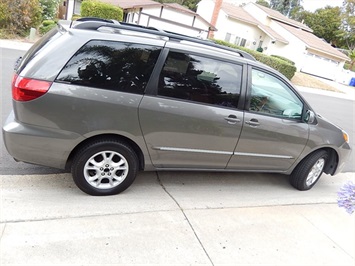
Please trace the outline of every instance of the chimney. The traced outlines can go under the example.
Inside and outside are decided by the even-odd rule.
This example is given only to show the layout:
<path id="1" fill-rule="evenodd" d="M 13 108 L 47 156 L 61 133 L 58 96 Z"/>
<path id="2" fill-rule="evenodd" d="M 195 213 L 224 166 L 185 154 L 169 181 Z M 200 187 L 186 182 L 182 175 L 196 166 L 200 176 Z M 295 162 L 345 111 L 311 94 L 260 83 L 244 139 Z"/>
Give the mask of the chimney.
<path id="1" fill-rule="evenodd" d="M 223 0 L 215 0 L 215 4 L 211 20 L 211 24 L 215 27 L 222 4 Z M 214 31 L 213 31 L 210 29 L 209 31 L 208 38 L 214 38 Z"/>

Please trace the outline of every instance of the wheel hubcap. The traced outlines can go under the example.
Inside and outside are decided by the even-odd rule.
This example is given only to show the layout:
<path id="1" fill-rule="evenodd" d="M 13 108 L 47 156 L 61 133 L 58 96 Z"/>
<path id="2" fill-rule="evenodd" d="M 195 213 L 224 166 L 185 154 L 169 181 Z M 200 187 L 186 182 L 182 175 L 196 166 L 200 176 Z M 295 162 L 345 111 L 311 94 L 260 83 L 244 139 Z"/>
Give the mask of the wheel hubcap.
<path id="1" fill-rule="evenodd" d="M 306 181 L 306 185 L 309 186 L 310 186 L 315 183 L 320 176 L 323 170 L 325 164 L 325 160 L 324 158 L 320 158 L 313 166 L 308 175 Z"/>
<path id="2" fill-rule="evenodd" d="M 123 182 L 127 176 L 129 169 L 127 160 L 123 157 L 120 153 L 112 151 L 103 151 L 96 154 L 89 158 L 84 167 L 84 176 L 87 182 L 92 186 L 98 189 L 108 189 L 113 188 L 117 186 Z"/>

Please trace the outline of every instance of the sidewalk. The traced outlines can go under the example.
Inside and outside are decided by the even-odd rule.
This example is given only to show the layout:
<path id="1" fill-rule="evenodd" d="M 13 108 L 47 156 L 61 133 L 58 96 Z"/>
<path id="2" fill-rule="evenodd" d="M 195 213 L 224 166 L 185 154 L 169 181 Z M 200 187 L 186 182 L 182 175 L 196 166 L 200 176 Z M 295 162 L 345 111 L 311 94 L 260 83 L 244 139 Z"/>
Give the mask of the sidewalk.
<path id="1" fill-rule="evenodd" d="M 0 39 L 0 48 L 13 49 L 19 50 L 26 51 L 31 48 L 31 46 L 34 44 L 30 42 L 18 41 L 14 40 L 10 40 Z"/>
<path id="2" fill-rule="evenodd" d="M 354 227 L 355 215 L 350 215 L 336 205 L 336 192 L 346 182 L 355 179 L 354 173 L 341 174 L 335 177 L 323 176 L 314 188 L 307 192 L 299 192 L 290 186 L 286 177 L 282 175 L 233 173 L 209 173 L 148 172 L 140 173 L 131 188 L 119 195 L 107 197 L 93 197 L 82 193 L 75 186 L 69 174 L 34 176 L 1 176 L 0 265 L 190 265 L 339 265 L 354 266 L 355 251 Z"/>

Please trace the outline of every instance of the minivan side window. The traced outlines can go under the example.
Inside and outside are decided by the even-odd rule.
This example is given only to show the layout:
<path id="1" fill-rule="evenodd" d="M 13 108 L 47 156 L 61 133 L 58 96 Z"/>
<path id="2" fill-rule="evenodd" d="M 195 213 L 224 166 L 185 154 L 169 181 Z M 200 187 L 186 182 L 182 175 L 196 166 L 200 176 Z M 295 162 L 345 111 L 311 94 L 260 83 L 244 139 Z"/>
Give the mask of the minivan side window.
<path id="1" fill-rule="evenodd" d="M 274 76 L 262 71 L 253 68 L 252 73 L 252 80 L 251 95 L 250 102 L 249 111 L 254 112 L 285 118 L 300 119 L 302 114 L 303 107 L 303 103 L 291 89 L 281 80 Z"/>
<path id="2" fill-rule="evenodd" d="M 78 51 L 65 66 L 57 78 L 57 81 L 68 82 L 72 84 L 76 84 L 86 86 L 132 93 L 143 94 L 147 83 L 153 70 L 156 61 L 162 48 L 146 45 L 109 41 L 103 41 L 95 40 L 89 42 Z"/>
<path id="3" fill-rule="evenodd" d="M 190 54 L 170 51 L 167 58 L 159 78 L 158 95 L 168 97 L 191 101 L 204 103 L 227 107 L 236 108 L 238 104 L 241 89 L 242 71 L 242 66 L 226 62 Z"/>

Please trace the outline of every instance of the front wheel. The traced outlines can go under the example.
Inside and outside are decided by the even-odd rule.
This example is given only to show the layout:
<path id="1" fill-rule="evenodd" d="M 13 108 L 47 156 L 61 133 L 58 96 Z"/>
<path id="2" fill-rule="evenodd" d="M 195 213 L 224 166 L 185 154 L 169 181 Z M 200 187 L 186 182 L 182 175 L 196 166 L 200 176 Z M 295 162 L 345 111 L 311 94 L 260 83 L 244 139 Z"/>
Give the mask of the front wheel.
<path id="1" fill-rule="evenodd" d="M 134 151 L 124 143 L 113 140 L 101 140 L 89 144 L 80 150 L 79 151 L 74 158 L 71 170 L 74 182 L 82 191 L 88 194 L 97 196 L 112 195 L 120 193 L 129 187 L 135 179 L 138 168 L 138 158 Z"/>
<path id="2" fill-rule="evenodd" d="M 311 189 L 316 183 L 319 179 L 322 174 L 328 158 L 328 153 L 324 150 L 319 150 L 309 155 L 299 163 L 292 173 L 290 177 L 290 182 L 292 186 L 299 190 L 303 191 Z"/>

